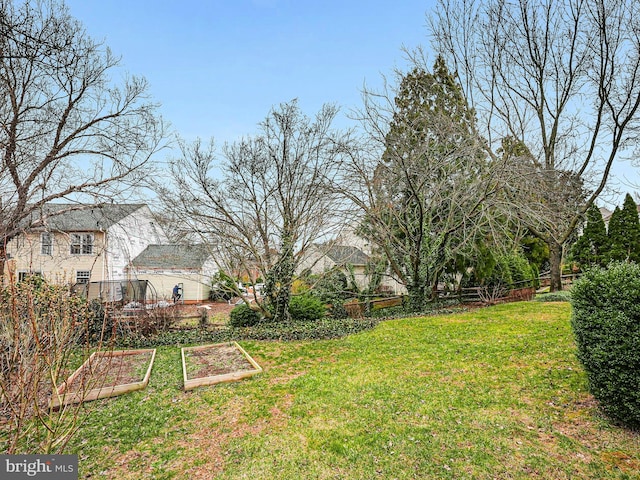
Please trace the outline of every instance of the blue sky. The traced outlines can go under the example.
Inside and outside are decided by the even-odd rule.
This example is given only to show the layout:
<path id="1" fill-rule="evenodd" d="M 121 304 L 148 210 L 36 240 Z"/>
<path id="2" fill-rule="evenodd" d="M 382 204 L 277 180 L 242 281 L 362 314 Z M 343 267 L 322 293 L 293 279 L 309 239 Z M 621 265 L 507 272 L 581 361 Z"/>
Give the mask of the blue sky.
<path id="1" fill-rule="evenodd" d="M 409 47 L 428 44 L 425 13 L 432 7 L 429 0 L 373 1 L 349 0 L 311 1 L 297 0 L 128 0 L 67 0 L 71 14 L 83 23 L 92 37 L 103 40 L 121 59 L 128 72 L 146 77 L 150 81 L 152 97 L 162 104 L 161 113 L 185 139 L 214 137 L 218 145 L 255 132 L 256 126 L 268 113 L 272 106 L 298 97 L 302 109 L 310 116 L 316 113 L 324 103 L 337 103 L 345 112 L 359 104 L 363 82 L 374 86 L 380 83 L 382 73 L 389 74 L 393 68 L 405 66 L 402 45 Z"/>
<path id="2" fill-rule="evenodd" d="M 433 0 L 329 0 L 323 1 L 279 0 L 66 0 L 72 15 L 83 23 L 92 37 L 103 41 L 120 57 L 127 72 L 146 77 L 150 83 L 150 92 L 154 100 L 162 104 L 161 113 L 179 135 L 188 140 L 214 138 L 218 146 L 255 133 L 257 123 L 263 120 L 273 106 L 298 97 L 303 112 L 312 117 L 324 103 L 335 103 L 341 107 L 343 116 L 336 126 L 345 126 L 350 123 L 343 115 L 360 104 L 360 92 L 364 83 L 373 87 L 381 85 L 381 74 L 390 74 L 394 68 L 407 69 L 401 47 L 429 46 L 426 16 L 433 6 Z M 614 167 L 619 190 L 634 192 L 629 183 L 639 185 L 637 169 L 632 169 L 628 162 Z M 600 202 L 612 208 L 623 198 L 614 196 L 609 204 L 603 196 Z"/>

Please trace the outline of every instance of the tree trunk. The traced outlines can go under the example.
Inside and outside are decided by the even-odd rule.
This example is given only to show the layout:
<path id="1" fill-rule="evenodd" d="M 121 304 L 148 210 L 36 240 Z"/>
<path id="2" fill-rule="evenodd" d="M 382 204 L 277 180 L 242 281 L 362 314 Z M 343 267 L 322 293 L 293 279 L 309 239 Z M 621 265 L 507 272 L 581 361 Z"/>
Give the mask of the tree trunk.
<path id="1" fill-rule="evenodd" d="M 549 257 L 550 265 L 550 291 L 554 292 L 563 290 L 562 283 L 562 245 L 552 240 L 548 242 L 550 258 Z"/>
<path id="2" fill-rule="evenodd" d="M 289 308 L 292 281 L 295 270 L 295 264 L 291 237 L 285 235 L 279 258 L 273 268 L 268 272 L 265 284 L 265 294 L 268 299 L 269 306 L 273 313 L 273 320 L 279 322 L 288 322 L 291 318 Z"/>
<path id="3" fill-rule="evenodd" d="M 426 300 L 425 295 L 425 288 L 421 285 L 407 285 L 408 297 L 408 308 L 410 312 L 419 312 L 424 310 Z"/>
<path id="4" fill-rule="evenodd" d="M 0 287 L 4 286 L 5 276 L 5 269 L 7 264 L 6 249 L 4 245 L 5 244 L 0 244 Z"/>

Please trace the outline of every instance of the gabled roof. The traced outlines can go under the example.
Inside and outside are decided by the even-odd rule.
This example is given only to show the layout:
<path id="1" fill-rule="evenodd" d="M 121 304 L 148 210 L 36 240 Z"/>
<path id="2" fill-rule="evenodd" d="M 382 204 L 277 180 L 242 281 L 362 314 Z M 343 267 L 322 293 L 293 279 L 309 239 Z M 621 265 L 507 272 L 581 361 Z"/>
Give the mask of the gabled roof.
<path id="1" fill-rule="evenodd" d="M 330 247 L 326 254 L 332 261 L 338 265 L 352 264 L 353 265 L 366 265 L 370 258 L 358 248 L 350 246 L 341 246 L 335 245 Z"/>
<path id="2" fill-rule="evenodd" d="M 610 218 L 613 212 L 605 207 L 600 207 L 599 209 L 604 221 L 607 222 Z"/>
<path id="3" fill-rule="evenodd" d="M 162 269 L 200 269 L 211 256 L 210 250 L 204 245 L 150 245 L 145 249 L 130 263 L 135 267 L 141 268 Z"/>
<path id="4" fill-rule="evenodd" d="M 43 228 L 48 230 L 67 231 L 95 231 L 107 229 L 141 208 L 145 207 L 145 204 L 112 204 L 92 205 L 78 208 L 78 204 L 55 204 L 51 203 L 45 205 L 39 210 L 32 214 L 33 221 L 32 228 Z"/>

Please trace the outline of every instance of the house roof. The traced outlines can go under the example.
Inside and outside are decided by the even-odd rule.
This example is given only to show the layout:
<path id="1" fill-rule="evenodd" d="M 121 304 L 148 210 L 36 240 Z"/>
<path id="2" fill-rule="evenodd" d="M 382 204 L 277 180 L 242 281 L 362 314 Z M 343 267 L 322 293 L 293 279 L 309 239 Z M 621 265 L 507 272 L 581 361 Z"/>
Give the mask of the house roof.
<path id="1" fill-rule="evenodd" d="M 369 260 L 369 256 L 356 247 L 335 245 L 330 247 L 326 254 L 333 262 L 339 265 L 351 264 L 354 265 L 366 265 Z"/>
<path id="2" fill-rule="evenodd" d="M 149 245 L 130 263 L 135 267 L 141 268 L 164 269 L 200 269 L 211 255 L 206 245 Z"/>
<path id="3" fill-rule="evenodd" d="M 32 215 L 32 228 L 44 228 L 48 230 L 68 231 L 95 231 L 107 229 L 142 207 L 146 204 L 113 204 L 91 205 L 79 208 L 78 204 L 55 204 L 51 203 L 44 206 Z"/>
<path id="4" fill-rule="evenodd" d="M 600 207 L 599 209 L 605 223 L 609 224 L 608 223 L 613 213 L 614 212 L 604 207 Z M 640 205 L 637 205 L 637 209 L 640 216 Z"/>
<path id="5" fill-rule="evenodd" d="M 604 221 L 607 222 L 610 218 L 613 212 L 605 207 L 600 207 L 599 209 Z"/>

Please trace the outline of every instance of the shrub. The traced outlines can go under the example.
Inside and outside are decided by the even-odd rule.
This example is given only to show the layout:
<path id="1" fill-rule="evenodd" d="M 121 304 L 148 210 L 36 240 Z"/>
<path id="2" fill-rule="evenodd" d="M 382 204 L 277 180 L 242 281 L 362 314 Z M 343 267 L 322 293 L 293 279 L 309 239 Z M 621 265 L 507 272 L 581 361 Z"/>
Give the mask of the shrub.
<path id="1" fill-rule="evenodd" d="M 311 291 L 312 295 L 320 300 L 323 304 L 327 304 L 331 305 L 330 311 L 330 315 L 336 318 L 343 318 L 347 317 L 347 312 L 344 306 L 344 302 L 348 295 L 347 289 L 348 287 L 348 281 L 346 275 L 340 269 L 333 269 L 324 273 L 318 280 Z"/>
<path id="2" fill-rule="evenodd" d="M 260 317 L 259 313 L 252 309 L 248 304 L 242 303 L 234 308 L 230 313 L 230 317 L 229 324 L 233 327 L 246 327 L 256 325 L 260 321 Z"/>
<path id="3" fill-rule="evenodd" d="M 94 315 L 85 299 L 70 294 L 68 286 L 49 283 L 41 278 L 19 282 L 15 282 L 15 272 L 9 268 L 7 286 L 0 286 L 0 393 L 0 436 L 4 454 L 13 454 L 25 452 L 46 454 L 63 452 L 80 424 L 87 418 L 91 409 L 79 403 L 64 406 L 56 410 L 48 406 L 53 384 L 59 386 L 76 366 L 78 358 L 86 358 L 90 353 L 88 345 L 77 345 L 79 336 L 85 328 L 86 319 Z M 91 372 L 84 380 L 86 385 L 93 385 L 98 378 Z"/>
<path id="4" fill-rule="evenodd" d="M 524 256 L 517 254 L 512 254 L 507 256 L 507 261 L 513 284 L 517 287 L 529 286 L 532 284 L 534 276 L 534 270 Z"/>
<path id="5" fill-rule="evenodd" d="M 578 356 L 586 371 L 591 392 L 609 416 L 632 428 L 640 428 L 640 266 L 636 264 L 614 263 L 606 269 L 599 268 L 590 270 L 573 286 L 571 295 L 573 310 L 571 321 L 578 348 Z"/>
<path id="6" fill-rule="evenodd" d="M 289 312 L 291 315 L 293 321 L 310 321 L 317 320 L 325 316 L 326 308 L 324 304 L 317 298 L 310 295 L 291 296 L 289 307 Z"/>

